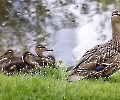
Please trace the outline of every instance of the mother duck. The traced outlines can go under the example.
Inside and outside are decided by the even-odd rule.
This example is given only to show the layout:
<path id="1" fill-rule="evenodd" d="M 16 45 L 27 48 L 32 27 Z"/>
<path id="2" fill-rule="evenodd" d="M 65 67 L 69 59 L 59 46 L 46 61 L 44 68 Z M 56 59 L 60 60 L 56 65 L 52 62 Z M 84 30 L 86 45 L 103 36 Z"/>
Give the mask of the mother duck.
<path id="1" fill-rule="evenodd" d="M 68 77 L 67 75 L 67 80 L 72 81 L 80 80 L 81 78 L 92 77 L 108 77 L 120 69 L 120 11 L 114 11 L 112 14 L 111 18 L 112 34 L 112 39 L 106 43 L 103 43 L 105 44 L 95 46 L 91 49 L 85 53 L 73 69 L 71 74 Z"/>

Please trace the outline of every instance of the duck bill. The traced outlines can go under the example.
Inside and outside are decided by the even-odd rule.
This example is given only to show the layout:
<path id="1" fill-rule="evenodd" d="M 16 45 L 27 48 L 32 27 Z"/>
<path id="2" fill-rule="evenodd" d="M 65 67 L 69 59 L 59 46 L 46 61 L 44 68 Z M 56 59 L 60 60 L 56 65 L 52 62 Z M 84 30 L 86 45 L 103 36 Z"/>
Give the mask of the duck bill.
<path id="1" fill-rule="evenodd" d="M 54 50 L 50 49 L 46 48 L 46 51 L 52 51 Z"/>

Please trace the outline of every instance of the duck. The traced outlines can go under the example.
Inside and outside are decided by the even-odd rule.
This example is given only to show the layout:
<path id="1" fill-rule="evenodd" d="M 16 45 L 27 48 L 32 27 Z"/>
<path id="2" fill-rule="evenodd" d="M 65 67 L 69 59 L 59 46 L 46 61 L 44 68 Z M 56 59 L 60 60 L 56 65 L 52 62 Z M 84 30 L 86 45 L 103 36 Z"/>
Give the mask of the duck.
<path id="1" fill-rule="evenodd" d="M 40 57 L 42 62 L 41 63 L 42 66 L 46 65 L 50 65 L 48 66 L 55 68 L 56 64 L 55 66 L 56 61 L 54 56 L 53 55 L 49 55 L 45 56 L 44 57 L 43 52 L 52 51 L 54 50 L 50 49 L 49 49 L 45 47 L 46 46 L 42 44 L 38 44 L 37 46 L 36 44 L 35 51 L 38 57 Z"/>
<path id="2" fill-rule="evenodd" d="M 19 73 L 21 72 L 25 74 L 30 72 L 30 71 L 32 68 L 33 67 L 28 64 L 22 61 L 14 61 L 10 63 L 8 63 L 5 65 L 4 65 L 2 69 L 5 74 L 7 73 L 12 75 L 13 74 L 16 72 Z"/>
<path id="3" fill-rule="evenodd" d="M 113 11 L 112 14 L 111 19 L 112 35 L 112 39 L 107 42 L 103 44 L 94 46 L 94 47 L 86 52 L 81 58 L 76 65 L 72 68 L 71 72 L 67 77 L 66 79 L 70 81 L 75 81 L 80 80 L 84 78 L 89 78 L 93 77 L 97 78 L 101 77 L 105 77 L 107 78 L 116 72 L 120 69 L 120 24 L 119 26 L 120 22 L 120 11 Z"/>
<path id="4" fill-rule="evenodd" d="M 7 62 L 17 60 L 21 60 L 21 58 L 17 56 L 15 56 L 15 53 L 13 49 L 8 49 L 8 51 L 7 49 L 3 55 L 1 55 L 0 59 L 1 63 L 3 60 L 7 60 Z"/>
<path id="5" fill-rule="evenodd" d="M 26 63 L 31 66 L 32 66 L 32 69 L 38 69 L 40 72 L 41 66 L 39 63 L 41 62 L 41 58 L 38 57 L 31 53 L 32 52 L 27 51 L 23 53 L 23 57 L 22 58 L 24 61 Z"/>
<path id="6" fill-rule="evenodd" d="M 8 51 L 7 49 L 3 55 L 1 55 L 0 60 L 0 67 L 1 69 L 3 65 L 4 66 L 6 64 L 13 62 L 13 61 L 17 61 L 22 60 L 22 58 L 15 55 L 15 53 L 13 49 L 8 49 Z"/>
<path id="7" fill-rule="evenodd" d="M 8 73 L 13 73 L 15 71 L 20 72 L 21 71 L 25 73 L 29 71 L 28 70 L 32 68 L 32 66 L 31 66 L 25 62 L 24 61 L 22 58 L 22 56 L 20 57 L 15 55 L 15 53 L 13 49 L 9 49 L 7 50 L 6 50 L 4 54 L 0 57 L 1 59 L 0 64 L 0 68 L 3 72 Z"/>

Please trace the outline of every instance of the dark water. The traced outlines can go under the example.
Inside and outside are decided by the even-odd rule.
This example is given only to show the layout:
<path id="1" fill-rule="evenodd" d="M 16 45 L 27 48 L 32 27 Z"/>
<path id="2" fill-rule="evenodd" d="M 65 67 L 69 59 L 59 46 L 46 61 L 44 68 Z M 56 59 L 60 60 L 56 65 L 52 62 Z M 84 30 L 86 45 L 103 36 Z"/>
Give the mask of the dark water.
<path id="1" fill-rule="evenodd" d="M 95 0 L 0 0 L 0 49 L 2 53 L 5 49 L 11 48 L 15 49 L 17 53 L 21 54 L 26 50 L 28 50 L 34 53 L 34 48 L 36 44 L 41 43 L 46 45 L 55 51 L 51 54 L 54 54 L 57 60 L 62 60 L 64 65 L 66 65 L 75 64 L 86 51 L 87 50 L 94 46 L 94 45 L 103 43 L 111 39 L 111 29 L 110 20 L 111 12 L 115 9 L 119 9 L 119 0 L 118 1 L 104 0 L 99 0 L 99 3 Z"/>

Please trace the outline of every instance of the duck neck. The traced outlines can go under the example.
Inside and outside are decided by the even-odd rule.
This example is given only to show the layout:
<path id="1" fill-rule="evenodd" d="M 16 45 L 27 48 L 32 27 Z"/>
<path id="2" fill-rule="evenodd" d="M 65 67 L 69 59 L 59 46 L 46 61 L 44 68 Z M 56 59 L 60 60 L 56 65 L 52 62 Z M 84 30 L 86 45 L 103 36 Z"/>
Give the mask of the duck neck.
<path id="1" fill-rule="evenodd" d="M 120 50 L 120 23 L 113 23 L 112 21 L 112 33 L 113 31 L 112 36 L 113 45 L 116 49 Z"/>
<path id="2" fill-rule="evenodd" d="M 39 57 L 44 58 L 46 57 L 41 53 L 39 53 Z"/>
<path id="3" fill-rule="evenodd" d="M 42 58 L 46 57 L 43 55 L 43 50 L 41 50 L 37 48 L 36 47 L 35 51 L 37 55 L 41 58 Z"/>

